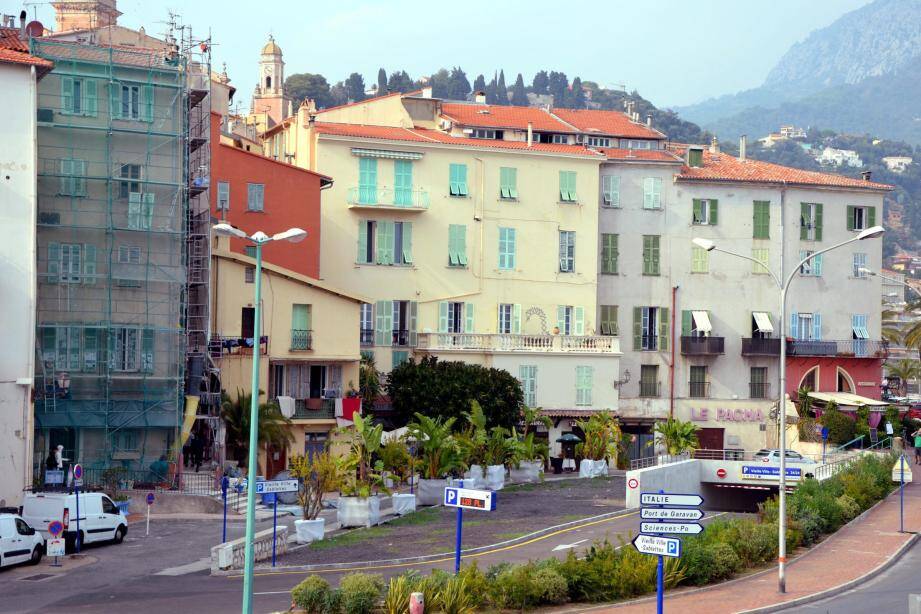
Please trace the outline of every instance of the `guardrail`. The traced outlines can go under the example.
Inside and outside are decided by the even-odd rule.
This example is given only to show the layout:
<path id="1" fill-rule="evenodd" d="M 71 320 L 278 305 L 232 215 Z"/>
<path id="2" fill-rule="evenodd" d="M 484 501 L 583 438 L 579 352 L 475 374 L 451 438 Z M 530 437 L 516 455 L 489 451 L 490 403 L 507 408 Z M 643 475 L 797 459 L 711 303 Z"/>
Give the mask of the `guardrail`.
<path id="1" fill-rule="evenodd" d="M 678 455 L 658 455 L 630 460 L 630 469 L 633 470 L 680 462 L 690 459 L 690 455 L 686 453 Z"/>

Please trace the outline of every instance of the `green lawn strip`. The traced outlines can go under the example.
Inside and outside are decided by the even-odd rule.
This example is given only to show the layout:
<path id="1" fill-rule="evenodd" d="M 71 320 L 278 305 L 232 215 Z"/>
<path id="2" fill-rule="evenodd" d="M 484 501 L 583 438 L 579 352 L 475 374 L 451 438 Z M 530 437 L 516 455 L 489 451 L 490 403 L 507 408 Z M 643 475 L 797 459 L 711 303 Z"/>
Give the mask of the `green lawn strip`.
<path id="1" fill-rule="evenodd" d="M 310 548 L 316 550 L 325 550 L 354 545 L 372 539 L 390 536 L 395 528 L 425 524 L 438 521 L 440 513 L 439 508 L 428 508 L 397 518 L 384 525 L 357 529 L 342 533 L 331 538 L 312 542 Z"/>

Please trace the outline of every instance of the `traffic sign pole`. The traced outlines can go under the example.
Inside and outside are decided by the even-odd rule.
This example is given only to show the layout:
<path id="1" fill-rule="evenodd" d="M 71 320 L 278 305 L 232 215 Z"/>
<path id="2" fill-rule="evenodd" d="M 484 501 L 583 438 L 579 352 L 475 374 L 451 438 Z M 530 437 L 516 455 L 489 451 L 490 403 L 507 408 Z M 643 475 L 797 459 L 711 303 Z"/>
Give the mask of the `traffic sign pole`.
<path id="1" fill-rule="evenodd" d="M 662 555 L 658 555 L 657 574 L 657 614 L 663 614 L 664 600 L 664 559 Z"/>
<path id="2" fill-rule="evenodd" d="M 273 494 L 273 532 L 272 555 L 272 567 L 276 567 L 276 542 L 277 520 L 277 504 L 278 498 L 277 494 Z"/>
<path id="3" fill-rule="evenodd" d="M 455 563 L 455 572 L 456 576 L 460 572 L 461 558 L 462 529 L 463 523 L 463 507 L 457 507 L 456 536 Z"/>
<path id="4" fill-rule="evenodd" d="M 221 481 L 221 485 L 223 502 L 223 515 L 222 538 L 222 543 L 226 543 L 227 513 L 227 492 L 229 481 L 227 477 L 223 476 Z"/>
<path id="5" fill-rule="evenodd" d="M 80 529 L 80 516 L 79 493 L 79 486 L 77 486 L 75 479 L 74 485 L 74 489 L 76 505 L 76 528 L 75 549 L 76 553 L 80 553 L 82 539 Z"/>
<path id="6" fill-rule="evenodd" d="M 900 533 L 904 533 L 904 453 L 900 451 Z"/>

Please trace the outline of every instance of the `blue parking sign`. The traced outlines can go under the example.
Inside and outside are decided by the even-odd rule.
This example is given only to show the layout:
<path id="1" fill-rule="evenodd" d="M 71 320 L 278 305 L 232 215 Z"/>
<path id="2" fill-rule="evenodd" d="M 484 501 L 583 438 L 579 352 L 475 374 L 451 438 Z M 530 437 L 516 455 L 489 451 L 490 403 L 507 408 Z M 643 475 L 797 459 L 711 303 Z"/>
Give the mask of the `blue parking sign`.
<path id="1" fill-rule="evenodd" d="M 445 488 L 445 505 L 454 505 L 457 500 L 457 490 L 453 488 Z"/>
<path id="2" fill-rule="evenodd" d="M 678 547 L 679 545 L 677 541 L 672 541 L 668 543 L 668 554 L 677 556 L 678 554 Z"/>

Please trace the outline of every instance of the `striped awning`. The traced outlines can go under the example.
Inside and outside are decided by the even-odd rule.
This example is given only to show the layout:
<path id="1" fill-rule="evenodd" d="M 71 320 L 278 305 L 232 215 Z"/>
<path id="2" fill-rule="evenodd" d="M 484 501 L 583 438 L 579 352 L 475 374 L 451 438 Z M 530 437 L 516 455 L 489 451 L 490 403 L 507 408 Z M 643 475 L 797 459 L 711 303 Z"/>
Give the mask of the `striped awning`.
<path id="1" fill-rule="evenodd" d="M 385 158 L 390 159 L 418 160 L 424 156 L 421 152 L 408 152 L 389 150 L 384 150 L 361 148 L 352 148 L 351 151 L 353 155 L 360 157 Z"/>
<path id="2" fill-rule="evenodd" d="M 712 325 L 707 311 L 693 311 L 692 314 L 697 331 L 704 333 L 710 333 L 712 330 Z"/>
<path id="3" fill-rule="evenodd" d="M 753 315 L 758 331 L 764 333 L 773 333 L 774 329 L 769 314 L 765 312 L 753 312 Z"/>
<path id="4" fill-rule="evenodd" d="M 816 400 L 827 403 L 832 400 L 840 406 L 848 406 L 855 407 L 863 405 L 873 408 L 880 408 L 888 406 L 888 402 L 878 400 L 847 392 L 809 392 L 808 396 Z"/>

